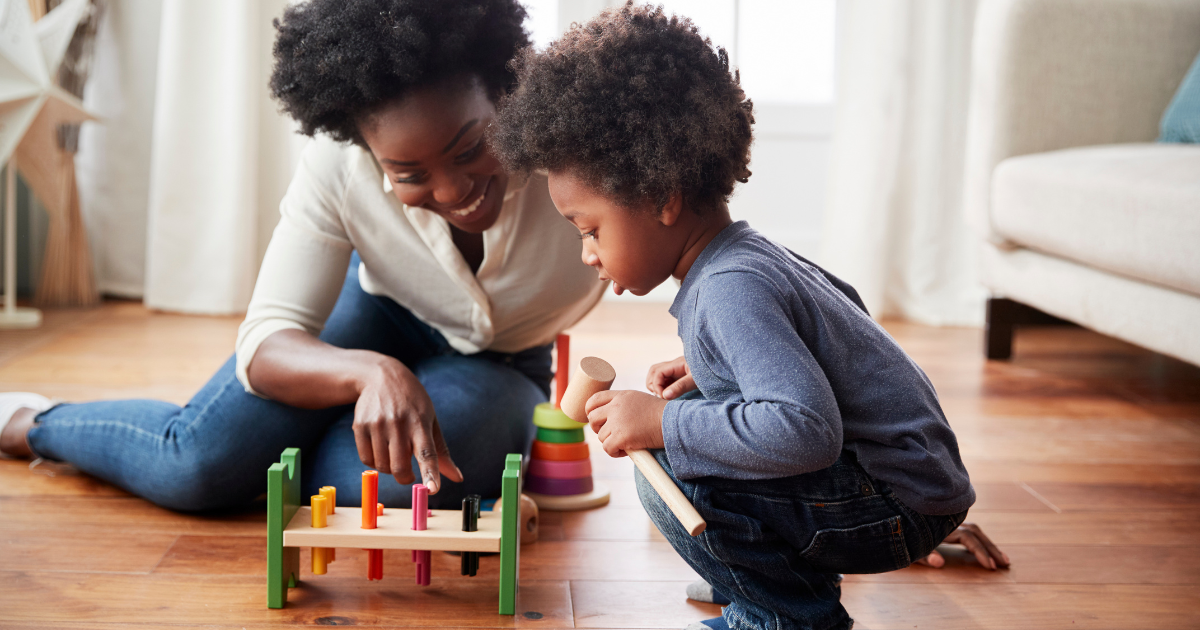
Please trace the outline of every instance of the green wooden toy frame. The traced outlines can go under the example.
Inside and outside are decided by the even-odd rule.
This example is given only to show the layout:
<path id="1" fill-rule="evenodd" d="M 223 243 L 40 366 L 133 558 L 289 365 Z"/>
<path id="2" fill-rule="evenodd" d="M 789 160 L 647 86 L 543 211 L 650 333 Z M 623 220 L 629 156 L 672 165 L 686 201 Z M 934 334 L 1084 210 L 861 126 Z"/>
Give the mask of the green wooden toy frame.
<path id="1" fill-rule="evenodd" d="M 287 600 L 287 590 L 299 585 L 299 547 L 283 547 L 284 531 L 301 506 L 300 479 L 301 458 L 299 449 L 287 448 L 281 455 L 280 462 L 271 465 L 268 470 L 268 549 L 267 606 L 274 609 L 283 608 Z M 501 509 L 501 518 L 499 600 L 499 615 L 515 615 L 515 600 L 518 584 L 519 560 L 519 509 Z M 503 506 L 520 506 L 522 455 L 508 453 L 503 473 L 501 497 Z"/>

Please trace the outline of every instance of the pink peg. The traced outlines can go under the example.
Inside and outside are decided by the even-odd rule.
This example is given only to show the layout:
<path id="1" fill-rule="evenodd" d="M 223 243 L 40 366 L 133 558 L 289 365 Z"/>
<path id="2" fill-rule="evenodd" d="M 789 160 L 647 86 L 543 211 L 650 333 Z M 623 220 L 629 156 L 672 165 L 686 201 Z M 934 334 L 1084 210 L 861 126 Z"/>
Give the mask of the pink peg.
<path id="1" fill-rule="evenodd" d="M 413 484 L 412 489 L 412 504 L 413 524 L 412 529 L 416 531 L 422 531 L 427 529 L 427 518 L 431 513 L 428 507 L 428 488 L 422 484 Z M 427 550 L 413 550 L 413 560 L 416 564 L 416 584 L 421 585 L 429 585 L 431 572 L 431 552 Z"/>
<path id="2" fill-rule="evenodd" d="M 427 518 L 429 514 L 428 501 L 428 488 L 422 484 L 414 484 L 412 487 L 412 502 L 413 524 L 412 529 L 418 531 L 422 531 L 427 529 Z"/>

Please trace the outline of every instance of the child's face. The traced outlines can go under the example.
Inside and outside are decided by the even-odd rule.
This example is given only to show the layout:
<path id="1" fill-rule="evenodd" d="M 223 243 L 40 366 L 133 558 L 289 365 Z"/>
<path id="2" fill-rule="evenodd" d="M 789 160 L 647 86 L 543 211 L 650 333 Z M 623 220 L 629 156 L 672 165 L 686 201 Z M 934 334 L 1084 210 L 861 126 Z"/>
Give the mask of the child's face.
<path id="1" fill-rule="evenodd" d="M 682 249 L 682 230 L 672 230 L 679 210 L 656 213 L 653 204 L 637 208 L 627 208 L 602 195 L 569 172 L 550 172 L 548 181 L 549 192 L 559 212 L 579 229 L 583 240 L 582 261 L 597 270 L 601 279 L 614 281 L 614 293 L 620 295 L 625 289 L 636 295 L 645 295 L 672 275 Z"/>

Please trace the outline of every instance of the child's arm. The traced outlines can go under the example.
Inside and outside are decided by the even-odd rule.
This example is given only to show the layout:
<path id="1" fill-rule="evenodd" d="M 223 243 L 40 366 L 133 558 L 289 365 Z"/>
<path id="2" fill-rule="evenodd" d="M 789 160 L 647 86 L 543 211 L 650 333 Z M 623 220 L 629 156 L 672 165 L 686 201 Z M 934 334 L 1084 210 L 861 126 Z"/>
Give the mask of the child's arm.
<path id="1" fill-rule="evenodd" d="M 713 275 L 701 289 L 693 316 L 694 330 L 696 352 L 689 351 L 693 375 L 703 369 L 741 394 L 724 400 L 675 400 L 666 404 L 662 419 L 664 442 L 677 476 L 684 478 L 712 475 L 728 478 L 753 479 L 796 475 L 830 466 L 842 450 L 842 426 L 838 404 L 824 372 L 796 330 L 798 325 L 784 300 L 787 287 L 776 287 L 773 280 L 754 272 L 729 272 Z M 816 310 L 798 315 L 809 318 L 805 325 L 822 315 Z"/>

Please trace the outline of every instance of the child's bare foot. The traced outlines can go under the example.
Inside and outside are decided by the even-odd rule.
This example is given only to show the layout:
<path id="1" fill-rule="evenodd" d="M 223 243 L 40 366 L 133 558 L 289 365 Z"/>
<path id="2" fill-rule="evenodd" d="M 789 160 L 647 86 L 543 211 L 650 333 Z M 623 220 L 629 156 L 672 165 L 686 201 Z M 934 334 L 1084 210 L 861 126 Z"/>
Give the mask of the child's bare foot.
<path id="1" fill-rule="evenodd" d="M 51 406 L 50 400 L 37 394 L 19 393 L 0 394 L 0 453 L 14 458 L 29 458 L 32 453 L 27 441 L 27 435 L 37 414 Z"/>

